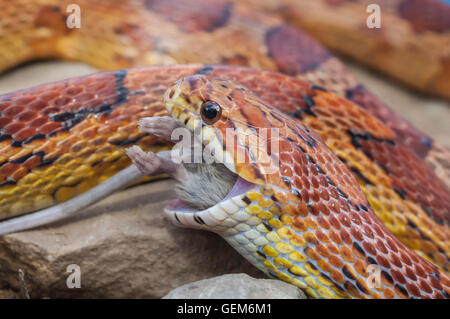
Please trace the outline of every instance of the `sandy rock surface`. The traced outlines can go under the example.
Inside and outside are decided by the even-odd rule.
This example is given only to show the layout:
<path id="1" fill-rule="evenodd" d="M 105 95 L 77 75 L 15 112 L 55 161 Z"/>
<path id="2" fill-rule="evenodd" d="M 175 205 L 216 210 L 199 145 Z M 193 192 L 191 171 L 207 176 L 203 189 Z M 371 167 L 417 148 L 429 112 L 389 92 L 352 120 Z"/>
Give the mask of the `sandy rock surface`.
<path id="1" fill-rule="evenodd" d="M 160 298 L 172 289 L 181 285 L 221 274 L 243 272 L 260 278 L 265 276 L 249 264 L 223 240 L 213 233 L 182 228 L 174 226 L 165 218 L 162 212 L 164 206 L 172 199 L 172 180 L 163 180 L 125 190 L 110 197 L 82 212 L 77 218 L 47 227 L 31 231 L 4 236 L 0 240 L 0 287 L 20 291 L 24 283 L 31 297 L 65 297 Z M 79 265 L 81 288 L 68 288 L 67 281 L 74 283 L 70 276 L 74 272 L 67 272 L 68 265 Z M 24 281 L 17 280 L 19 268 L 24 274 Z"/>

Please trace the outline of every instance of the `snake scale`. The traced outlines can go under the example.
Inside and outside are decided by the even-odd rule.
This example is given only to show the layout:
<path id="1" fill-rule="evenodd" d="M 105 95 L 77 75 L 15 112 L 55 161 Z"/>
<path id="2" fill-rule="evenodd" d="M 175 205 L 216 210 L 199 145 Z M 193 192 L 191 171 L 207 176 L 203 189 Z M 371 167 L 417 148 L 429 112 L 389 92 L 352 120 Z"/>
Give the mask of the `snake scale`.
<path id="1" fill-rule="evenodd" d="M 121 69 L 44 85 L 0 96 L 0 215 L 3 220 L 61 203 L 82 194 L 130 165 L 124 149 L 134 145 L 153 152 L 171 148 L 162 138 L 140 132 L 136 124 L 140 118 L 170 115 L 179 119 L 181 109 L 199 115 L 198 105 L 205 96 L 214 96 L 229 118 L 216 123 L 247 123 L 248 127 L 289 127 L 281 136 L 280 171 L 274 180 L 258 174 L 258 169 L 244 166 L 236 172 L 256 186 L 246 193 L 217 204 L 220 210 L 206 210 L 197 214 L 181 214 L 181 221 L 168 211 L 174 222 L 217 231 L 248 259 L 265 272 L 303 288 L 313 297 L 358 297 L 386 298 L 399 297 L 448 298 L 450 293 L 448 272 L 450 251 L 449 226 L 450 193 L 448 189 L 450 160 L 449 151 L 408 123 L 358 83 L 339 61 L 308 36 L 285 22 L 278 13 L 268 14 L 243 1 L 170 0 L 124 1 L 78 1 L 83 19 L 81 29 L 68 29 L 65 24 L 67 1 L 0 2 L 3 16 L 0 25 L 0 69 L 4 70 L 25 61 L 40 58 L 77 59 L 104 69 Z M 377 265 L 381 270 L 382 287 L 372 288 L 367 285 L 368 265 Z M 171 89 L 178 93 L 163 104 L 163 95 L 174 82 L 184 77 Z M 207 63 L 146 67 L 141 66 L 173 63 Z M 215 124 L 210 126 L 217 135 L 224 128 Z M 220 88 L 216 78 L 232 81 Z M 231 64 L 239 66 L 221 66 L 210 63 Z"/>

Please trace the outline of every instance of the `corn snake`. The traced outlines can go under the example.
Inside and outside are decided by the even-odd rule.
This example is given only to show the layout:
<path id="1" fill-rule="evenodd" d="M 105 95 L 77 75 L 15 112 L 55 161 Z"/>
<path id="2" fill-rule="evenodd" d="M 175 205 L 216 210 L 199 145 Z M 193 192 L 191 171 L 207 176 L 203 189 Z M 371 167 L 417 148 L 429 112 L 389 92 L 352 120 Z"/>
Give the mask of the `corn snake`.
<path id="1" fill-rule="evenodd" d="M 138 54 L 130 50 L 117 53 L 117 48 L 96 52 L 94 48 L 83 48 L 82 38 L 100 40 L 92 35 L 77 35 L 75 30 L 65 34 L 55 18 L 63 15 L 63 10 L 56 10 L 57 6 L 37 6 L 39 14 L 33 22 L 42 30 L 56 30 L 55 35 L 24 41 L 33 47 L 33 54 L 43 57 L 50 55 L 85 60 L 104 68 L 111 68 L 167 62 L 215 62 L 250 65 L 271 70 L 278 70 L 297 76 L 300 80 L 254 70 L 200 66 L 126 70 L 78 79 L 1 97 L 2 157 L 2 204 L 5 217 L 43 208 L 65 200 L 85 191 L 129 164 L 123 152 L 123 147 L 137 142 L 146 149 L 156 150 L 168 147 L 153 137 L 145 136 L 136 130 L 135 121 L 141 117 L 165 114 L 161 102 L 161 96 L 168 84 L 183 76 L 200 72 L 234 80 L 246 86 L 259 95 L 267 102 L 303 121 L 320 134 L 327 144 L 355 173 L 375 211 L 391 231 L 412 248 L 426 252 L 422 255 L 432 260 L 445 269 L 448 265 L 448 191 L 423 161 L 437 163 L 446 159 L 447 151 L 397 116 L 362 87 L 345 71 L 338 61 L 305 35 L 274 18 L 255 13 L 245 7 L 197 2 L 193 12 L 187 11 L 182 21 L 167 21 L 166 11 L 174 4 L 162 4 L 157 1 L 147 1 L 144 17 L 132 18 L 130 22 L 116 21 L 117 27 L 114 31 L 114 40 L 104 45 L 118 42 L 120 37 L 126 37 L 129 47 L 139 47 Z M 313 93 L 308 91 L 305 79 L 316 81 L 313 92 L 321 92 L 331 89 L 353 100 L 386 123 L 373 119 L 367 120 L 368 127 L 361 126 L 361 118 L 373 118 L 353 104 L 333 95 L 324 102 L 320 93 L 317 102 Z M 199 24 L 182 24 L 194 14 L 205 8 L 208 19 Z M 146 21 L 146 14 L 157 21 L 158 29 L 146 29 L 135 20 Z M 6 49 L 3 51 L 14 59 L 3 59 L 17 64 L 20 55 L 25 60 L 31 57 Z M 298 86 L 297 93 L 288 90 L 280 92 L 280 82 Z M 159 44 L 154 38 L 163 28 L 160 24 L 167 25 L 167 32 Z M 237 37 L 249 47 L 228 46 Z M 215 36 L 224 43 L 217 47 L 207 46 Z M 268 52 L 262 53 L 258 48 L 262 37 Z M 296 43 L 293 57 L 285 43 Z M 175 51 L 170 51 L 169 41 L 179 44 Z M 98 10 L 95 6 L 91 10 L 98 14 L 105 10 L 101 5 Z M 117 15 L 128 9 L 118 4 Z M 138 10 L 140 3 L 136 3 L 127 10 Z M 343 114 L 336 103 L 345 105 L 346 110 Z M 189 39 L 176 40 L 181 33 Z M 249 31 L 237 35 L 244 28 Z M 77 103 L 70 102 L 74 95 Z M 194 39 L 200 43 L 193 47 Z M 64 50 L 56 53 L 55 47 Z M 88 32 L 95 30 L 93 24 Z M 49 185 L 49 180 L 58 181 Z M 313 54 L 302 54 L 307 50 Z M 340 120 L 332 123 L 334 117 Z"/>

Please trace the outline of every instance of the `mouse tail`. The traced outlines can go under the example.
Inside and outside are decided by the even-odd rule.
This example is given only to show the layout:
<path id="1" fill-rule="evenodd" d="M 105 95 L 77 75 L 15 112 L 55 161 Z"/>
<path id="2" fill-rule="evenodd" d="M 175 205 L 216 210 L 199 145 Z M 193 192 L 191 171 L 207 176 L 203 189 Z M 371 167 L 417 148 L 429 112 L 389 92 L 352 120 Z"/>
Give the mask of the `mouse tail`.
<path id="1" fill-rule="evenodd" d="M 86 192 L 66 201 L 54 206 L 31 213 L 22 216 L 16 217 L 0 222 L 0 235 L 4 235 L 10 233 L 22 231 L 51 223 L 68 218 L 74 215 L 80 210 L 93 204 L 108 196 L 115 191 L 122 189 L 137 181 L 144 176 L 135 165 L 131 165 L 116 174 L 105 181 Z"/>

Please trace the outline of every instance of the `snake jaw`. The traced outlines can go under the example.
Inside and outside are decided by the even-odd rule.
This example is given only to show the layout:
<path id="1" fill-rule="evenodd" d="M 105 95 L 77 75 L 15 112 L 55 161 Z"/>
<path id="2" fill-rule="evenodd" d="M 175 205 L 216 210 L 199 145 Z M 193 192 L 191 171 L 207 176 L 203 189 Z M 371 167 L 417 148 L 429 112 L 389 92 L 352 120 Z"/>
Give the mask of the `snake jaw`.
<path id="1" fill-rule="evenodd" d="M 222 223 L 228 215 L 235 213 L 238 209 L 245 206 L 246 202 L 242 200 L 248 190 L 253 189 L 255 185 L 238 176 L 238 177 L 233 187 L 225 198 L 209 208 L 202 210 L 196 210 L 188 206 L 182 199 L 178 198 L 167 205 L 165 209 L 166 214 L 172 222 L 183 227 L 196 228 L 203 228 L 220 233 L 225 232 L 228 228 L 227 223 Z M 211 161 L 223 164 L 231 173 L 236 174 L 236 168 L 232 157 L 225 151 L 223 151 L 223 146 L 212 128 L 208 126 L 204 126 L 200 117 L 192 108 L 192 105 L 199 105 L 201 101 L 186 100 L 186 96 L 184 96 L 180 87 L 184 83 L 180 80 L 174 85 L 168 88 L 164 96 L 164 102 L 169 115 L 173 117 L 177 122 L 184 124 L 181 128 L 185 129 L 182 133 L 185 134 L 188 129 L 189 136 L 183 135 L 187 140 L 192 141 L 191 135 L 194 135 L 194 139 L 202 145 L 215 150 L 209 154 L 212 155 Z"/>

